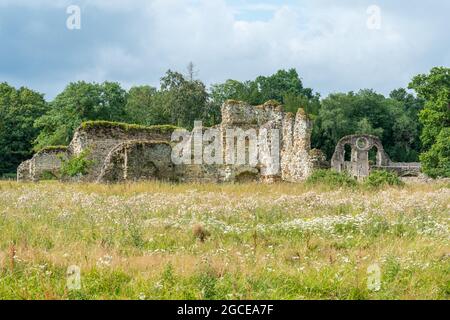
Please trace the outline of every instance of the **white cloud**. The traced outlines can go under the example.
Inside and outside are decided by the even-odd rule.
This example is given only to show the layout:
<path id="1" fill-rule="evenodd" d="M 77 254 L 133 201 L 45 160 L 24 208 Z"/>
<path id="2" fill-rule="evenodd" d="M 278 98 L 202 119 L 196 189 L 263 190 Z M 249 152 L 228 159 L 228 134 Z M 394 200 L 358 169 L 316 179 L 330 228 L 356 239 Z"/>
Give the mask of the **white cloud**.
<path id="1" fill-rule="evenodd" d="M 418 72 L 425 72 L 434 65 L 449 64 L 449 47 L 444 26 L 449 5 L 436 2 L 433 6 L 413 1 L 407 6 L 380 0 L 382 22 L 380 30 L 370 30 L 366 27 L 368 2 L 363 4 L 359 1 L 347 1 L 343 4 L 332 1 L 303 1 L 299 4 L 287 2 L 283 5 L 273 1 L 237 4 L 221 0 L 201 0 L 197 1 L 163 0 L 144 1 L 92 0 L 88 1 L 77 1 L 83 8 L 82 15 L 92 15 L 97 12 L 111 16 L 112 33 L 117 33 L 117 37 L 104 40 L 101 34 L 96 35 L 96 23 L 83 24 L 83 33 L 99 41 L 92 47 L 85 47 L 89 52 L 91 61 L 87 64 L 73 64 L 75 78 L 100 81 L 113 80 L 128 84 L 149 83 L 156 85 L 162 74 L 169 68 L 183 71 L 189 61 L 194 61 L 200 70 L 199 77 L 207 83 L 220 82 L 232 77 L 241 80 L 250 79 L 261 74 L 270 74 L 281 68 L 297 68 L 307 85 L 323 93 L 353 90 L 367 87 L 376 89 L 384 93 L 399 86 L 406 86 L 409 79 Z M 260 11 L 272 13 L 272 17 L 267 19 L 244 19 L 238 14 L 243 11 Z M 10 1 L 0 0 L 0 5 L 14 6 Z M 421 6 L 430 10 L 423 13 L 414 6 Z M 38 0 L 44 6 L 51 6 L 50 1 Z M 124 21 L 116 22 L 113 17 L 121 17 Z M 28 2 L 21 1 L 20 5 L 26 6 Z"/>

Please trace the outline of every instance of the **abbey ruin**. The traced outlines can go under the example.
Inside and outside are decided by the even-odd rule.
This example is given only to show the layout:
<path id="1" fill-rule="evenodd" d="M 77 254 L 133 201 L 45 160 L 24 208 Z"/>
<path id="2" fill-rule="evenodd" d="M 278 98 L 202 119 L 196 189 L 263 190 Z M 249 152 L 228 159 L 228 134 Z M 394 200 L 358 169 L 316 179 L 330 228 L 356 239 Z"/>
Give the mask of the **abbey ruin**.
<path id="1" fill-rule="evenodd" d="M 311 149 L 312 122 L 303 110 L 299 109 L 296 115 L 284 111 L 281 105 L 271 101 L 259 106 L 251 106 L 239 101 L 226 101 L 222 107 L 222 123 L 210 129 L 202 128 L 193 131 L 183 143 L 178 140 L 180 129 L 170 125 L 149 127 L 101 121 L 85 122 L 77 129 L 69 147 L 51 147 L 40 151 L 19 166 L 17 172 L 18 181 L 37 181 L 50 178 L 72 181 L 110 183 L 131 181 L 156 180 L 206 183 L 255 181 L 266 182 L 286 181 L 291 182 L 299 182 L 307 179 L 315 168 L 327 168 L 326 156 L 319 150 Z M 337 171 L 346 171 L 358 178 L 367 176 L 371 170 L 380 169 L 394 170 L 401 175 L 416 175 L 420 170 L 420 164 L 394 164 L 385 152 L 378 138 L 372 136 L 363 135 L 345 137 L 339 143 L 330 165 Z M 71 160 L 84 158 L 85 171 L 68 177 L 61 174 L 62 167 Z M 377 148 L 377 164 L 369 164 L 368 153 L 373 147 Z M 351 156 L 349 161 L 345 161 L 345 145 L 351 145 Z M 178 154 L 184 148 L 183 162 L 174 161 L 174 156 Z M 251 140 L 257 136 L 264 136 L 263 142 Z M 208 132 L 212 129 L 217 133 L 213 138 Z M 215 162 L 208 161 L 208 151 Z M 196 152 L 200 149 L 200 158 Z"/>
<path id="2" fill-rule="evenodd" d="M 416 176 L 420 174 L 421 167 L 420 163 L 401 163 L 393 162 L 385 151 L 380 139 L 378 137 L 369 135 L 350 135 L 342 138 L 338 143 L 334 154 L 331 161 L 331 165 L 333 169 L 339 172 L 347 172 L 352 176 L 358 179 L 366 178 L 372 170 L 381 170 L 392 171 L 401 177 L 412 176 Z M 369 158 L 369 153 L 372 149 L 375 152 L 376 156 L 374 163 L 370 163 Z M 346 146 L 350 146 L 350 150 L 347 156 L 348 160 L 346 160 Z"/>

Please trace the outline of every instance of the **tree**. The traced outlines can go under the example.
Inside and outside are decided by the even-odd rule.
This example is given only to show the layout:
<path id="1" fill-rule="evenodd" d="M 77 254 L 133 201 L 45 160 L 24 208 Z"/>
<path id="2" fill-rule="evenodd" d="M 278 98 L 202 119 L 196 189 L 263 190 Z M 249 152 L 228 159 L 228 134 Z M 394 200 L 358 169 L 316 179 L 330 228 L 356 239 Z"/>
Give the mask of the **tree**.
<path id="1" fill-rule="evenodd" d="M 73 137 L 74 132 L 83 121 L 91 120 L 124 121 L 125 117 L 125 106 L 127 95 L 126 91 L 117 83 L 107 82 L 101 84 L 81 82 L 71 83 L 50 103 L 50 111 L 35 121 L 35 127 L 41 131 L 35 142 L 35 151 L 50 145 L 67 145 Z"/>
<path id="2" fill-rule="evenodd" d="M 450 177 L 449 166 L 450 157 L 448 153 L 448 146 L 444 144 L 449 142 L 450 112 L 450 68 L 440 67 L 436 67 L 431 70 L 429 74 L 421 74 L 413 78 L 412 82 L 409 84 L 409 88 L 415 90 L 420 98 L 426 100 L 425 105 L 419 116 L 421 122 L 423 126 L 421 137 L 423 148 L 423 152 L 420 158 L 423 165 L 423 171 L 433 177 L 441 176 L 446 177 Z"/>
<path id="3" fill-rule="evenodd" d="M 194 121 L 201 120 L 205 117 L 205 111 L 207 110 L 208 94 L 205 85 L 199 80 L 192 80 L 187 79 L 180 73 L 169 70 L 164 77 L 161 78 L 161 101 L 164 105 L 164 109 L 167 110 L 170 118 L 170 123 L 182 127 L 190 129 L 193 128 Z"/>
<path id="4" fill-rule="evenodd" d="M 268 77 L 260 76 L 256 78 L 255 82 L 260 93 L 260 103 L 270 100 L 275 100 L 284 104 L 284 97 L 287 95 L 303 96 L 309 99 L 313 99 L 312 89 L 308 88 L 303 88 L 303 84 L 301 79 L 295 69 L 291 69 L 287 70 L 280 70 Z"/>
<path id="5" fill-rule="evenodd" d="M 164 98 L 164 94 L 158 91 L 156 88 L 148 86 L 139 86 L 133 87 L 129 90 L 125 109 L 127 116 L 127 122 L 144 125 L 151 125 L 168 124 L 170 121 L 170 116 L 168 110 L 165 109 Z"/>
<path id="6" fill-rule="evenodd" d="M 444 127 L 440 132 L 436 139 L 436 143 L 431 147 L 431 149 L 424 153 L 420 157 L 424 171 L 432 178 L 445 177 L 450 177 L 450 127 Z"/>
<path id="7" fill-rule="evenodd" d="M 18 165 L 23 161 L 31 157 L 33 148 L 32 143 L 38 134 L 38 130 L 33 127 L 34 120 L 42 115 L 49 109 L 42 94 L 36 92 L 24 87 L 22 87 L 18 90 L 6 83 L 0 83 L 0 176 L 10 173 L 15 173 Z"/>
<path id="8" fill-rule="evenodd" d="M 387 98 L 371 90 L 366 89 L 356 93 L 350 92 L 346 94 L 342 93 L 331 94 L 323 100 L 319 113 L 314 124 L 313 135 L 313 146 L 322 149 L 330 159 L 338 141 L 344 136 L 352 134 L 369 134 L 377 136 L 382 140 L 385 150 L 394 160 L 404 162 L 417 161 L 420 148 L 418 141 L 419 131 L 419 124 L 417 120 L 417 113 L 420 108 L 420 101 L 411 100 L 409 96 L 402 95 L 404 88 L 392 93 L 397 99 Z M 417 108 L 413 110 L 411 106 Z"/>
<path id="9" fill-rule="evenodd" d="M 302 81 L 295 69 L 281 70 L 268 77 L 262 76 L 258 76 L 255 80 L 242 82 L 235 80 L 228 80 L 222 84 L 216 84 L 211 86 L 211 101 L 217 110 L 227 99 L 243 101 L 251 105 L 259 105 L 271 100 L 276 100 L 284 105 L 285 111 L 296 113 L 301 106 L 311 116 L 317 115 L 320 108 L 320 95 L 314 94 L 312 88 L 304 88 Z"/>
<path id="10" fill-rule="evenodd" d="M 187 80 L 192 82 L 197 75 L 199 73 L 195 70 L 195 66 L 193 62 L 189 62 L 188 66 L 187 67 Z"/>

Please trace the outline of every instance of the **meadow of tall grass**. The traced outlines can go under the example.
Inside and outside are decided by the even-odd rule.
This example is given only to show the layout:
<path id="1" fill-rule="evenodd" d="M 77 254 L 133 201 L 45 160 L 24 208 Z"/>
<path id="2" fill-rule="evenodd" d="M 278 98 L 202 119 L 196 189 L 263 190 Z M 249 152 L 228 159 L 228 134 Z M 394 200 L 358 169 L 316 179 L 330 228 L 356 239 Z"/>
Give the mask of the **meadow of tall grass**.
<path id="1" fill-rule="evenodd" d="M 226 185 L 145 183 L 113 185 L 81 184 L 65 184 L 57 182 L 44 182 L 36 184 L 21 184 L 13 182 L 0 182 L 0 299 L 450 299 L 450 185 L 446 183 L 415 183 L 400 187 L 367 188 L 360 186 L 338 188 L 321 185 L 279 183 L 271 185 L 255 184 Z M 68 269 L 72 265 L 80 269 L 80 287 L 68 286 Z M 369 272 L 375 266 L 380 272 L 379 286 L 371 286 Z"/>

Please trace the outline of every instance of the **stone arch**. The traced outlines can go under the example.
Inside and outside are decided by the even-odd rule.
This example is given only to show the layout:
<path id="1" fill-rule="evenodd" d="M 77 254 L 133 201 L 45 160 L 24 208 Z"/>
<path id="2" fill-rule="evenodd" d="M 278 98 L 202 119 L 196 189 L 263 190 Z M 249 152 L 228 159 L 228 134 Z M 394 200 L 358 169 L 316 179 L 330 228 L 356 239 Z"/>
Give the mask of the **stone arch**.
<path id="1" fill-rule="evenodd" d="M 167 143 L 158 141 L 131 141 L 121 143 L 112 149 L 107 156 L 103 164 L 101 172 L 96 182 L 118 182 L 133 181 L 156 180 L 169 180 L 173 178 L 174 167 L 171 160 L 172 147 Z"/>
<path id="2" fill-rule="evenodd" d="M 388 166 L 391 164 L 391 160 L 384 150 L 381 140 L 376 136 L 360 134 L 361 135 L 352 135 L 344 137 L 338 142 L 331 162 L 332 168 L 340 172 L 347 171 L 353 176 L 359 178 L 367 176 L 370 172 L 369 157 L 369 151 L 375 148 L 377 149 L 376 158 L 376 166 Z M 345 160 L 345 145 L 350 145 L 352 150 L 350 162 Z"/>
<path id="3" fill-rule="evenodd" d="M 373 146 L 368 152 L 368 157 L 369 163 L 371 166 L 376 165 L 380 162 L 378 148 L 375 146 Z"/>
<path id="4" fill-rule="evenodd" d="M 351 145 L 347 143 L 348 144 L 344 144 L 343 149 L 344 154 L 343 154 L 342 158 L 343 156 L 344 161 L 351 161 L 352 153 L 352 147 Z"/>

